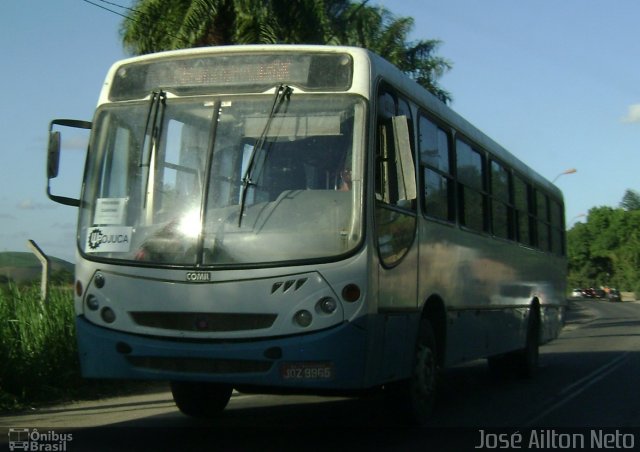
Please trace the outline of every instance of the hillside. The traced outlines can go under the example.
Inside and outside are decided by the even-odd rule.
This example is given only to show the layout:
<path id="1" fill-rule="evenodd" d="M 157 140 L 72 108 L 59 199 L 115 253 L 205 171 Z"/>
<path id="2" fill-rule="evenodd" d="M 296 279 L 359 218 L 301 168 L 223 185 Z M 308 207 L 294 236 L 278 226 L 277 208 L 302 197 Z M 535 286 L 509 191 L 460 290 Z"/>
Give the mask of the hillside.
<path id="1" fill-rule="evenodd" d="M 39 281 L 41 274 L 41 265 L 39 261 L 33 253 L 25 252 L 0 252 L 0 283 L 11 281 L 18 283 L 23 283 L 33 281 Z M 73 282 L 74 267 L 73 264 L 64 260 L 50 256 L 51 268 L 51 277 L 53 281 L 66 282 Z"/>

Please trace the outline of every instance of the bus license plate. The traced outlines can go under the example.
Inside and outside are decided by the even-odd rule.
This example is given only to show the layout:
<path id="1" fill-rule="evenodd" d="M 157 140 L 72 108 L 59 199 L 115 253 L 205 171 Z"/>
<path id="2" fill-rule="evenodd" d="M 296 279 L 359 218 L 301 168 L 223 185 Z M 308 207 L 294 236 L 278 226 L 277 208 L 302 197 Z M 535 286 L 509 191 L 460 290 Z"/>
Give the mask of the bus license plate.
<path id="1" fill-rule="evenodd" d="M 301 362 L 299 363 L 283 363 L 281 366 L 281 375 L 284 380 L 328 380 L 334 378 L 334 373 L 333 364 L 329 362 Z"/>

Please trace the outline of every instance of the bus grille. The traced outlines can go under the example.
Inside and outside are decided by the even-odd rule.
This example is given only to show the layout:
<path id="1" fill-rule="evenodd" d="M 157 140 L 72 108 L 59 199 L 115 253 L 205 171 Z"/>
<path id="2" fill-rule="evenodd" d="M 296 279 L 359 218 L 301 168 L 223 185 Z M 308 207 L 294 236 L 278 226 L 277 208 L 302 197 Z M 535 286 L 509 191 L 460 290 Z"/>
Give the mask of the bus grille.
<path id="1" fill-rule="evenodd" d="M 173 312 L 130 312 L 131 317 L 138 325 L 156 328 L 181 331 L 210 332 L 224 332 L 261 329 L 268 328 L 272 325 L 277 317 L 277 314 L 250 314 L 228 313 L 195 313 Z"/>
<path id="2" fill-rule="evenodd" d="M 264 373 L 269 371 L 274 363 L 269 361 L 247 360 L 218 359 L 175 357 L 139 356 L 127 356 L 126 358 L 129 363 L 135 367 L 162 371 L 217 374 L 249 373 Z"/>

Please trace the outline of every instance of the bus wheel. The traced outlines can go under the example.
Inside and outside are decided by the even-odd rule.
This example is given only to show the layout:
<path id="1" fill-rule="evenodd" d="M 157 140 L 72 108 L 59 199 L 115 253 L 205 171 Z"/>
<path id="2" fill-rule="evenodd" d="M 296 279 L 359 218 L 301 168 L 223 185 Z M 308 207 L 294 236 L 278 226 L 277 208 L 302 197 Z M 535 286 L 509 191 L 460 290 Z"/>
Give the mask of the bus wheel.
<path id="1" fill-rule="evenodd" d="M 426 320 L 421 320 L 414 358 L 414 365 L 410 379 L 394 384 L 391 388 L 389 395 L 391 403 L 396 406 L 406 421 L 413 425 L 424 426 L 428 421 L 433 410 L 436 395 L 438 372 L 435 337 L 430 323 Z"/>
<path id="2" fill-rule="evenodd" d="M 525 378 L 531 378 L 535 373 L 538 367 L 539 357 L 539 344 L 540 322 L 540 314 L 538 306 L 531 307 L 531 310 L 528 325 L 525 348 L 518 352 L 514 357 L 518 376 Z"/>
<path id="3" fill-rule="evenodd" d="M 224 410 L 230 399 L 232 392 L 232 387 L 227 385 L 203 382 L 193 382 L 171 381 L 171 389 L 175 404 L 183 414 L 193 417 L 202 418 L 210 418 L 215 416 Z"/>

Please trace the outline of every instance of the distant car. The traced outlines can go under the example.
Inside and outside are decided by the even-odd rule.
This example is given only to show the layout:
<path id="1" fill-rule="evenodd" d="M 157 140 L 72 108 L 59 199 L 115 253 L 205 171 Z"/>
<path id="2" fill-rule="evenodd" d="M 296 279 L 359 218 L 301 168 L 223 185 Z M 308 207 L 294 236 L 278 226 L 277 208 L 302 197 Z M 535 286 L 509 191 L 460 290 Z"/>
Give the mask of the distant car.
<path id="1" fill-rule="evenodd" d="M 586 298 L 596 298 L 596 294 L 595 289 L 591 288 L 588 288 L 583 290 L 583 293 Z"/>
<path id="2" fill-rule="evenodd" d="M 602 299 L 607 298 L 607 294 L 604 290 L 600 289 L 594 289 L 595 297 L 596 298 Z"/>
<path id="3" fill-rule="evenodd" d="M 616 289 L 610 289 L 607 295 L 607 297 L 608 301 L 615 302 L 622 302 L 620 292 Z"/>
<path id="4" fill-rule="evenodd" d="M 582 298 L 585 296 L 582 289 L 576 288 L 577 289 L 573 289 L 570 296 L 573 298 Z"/>

